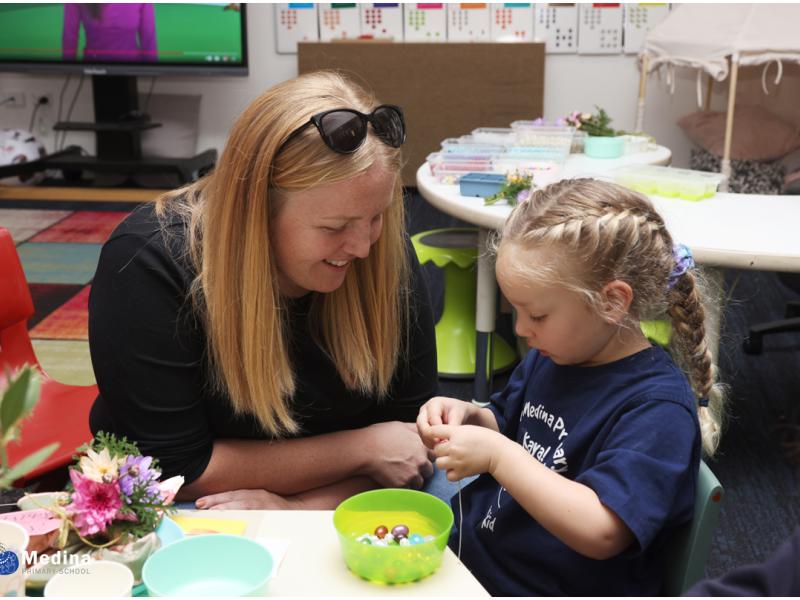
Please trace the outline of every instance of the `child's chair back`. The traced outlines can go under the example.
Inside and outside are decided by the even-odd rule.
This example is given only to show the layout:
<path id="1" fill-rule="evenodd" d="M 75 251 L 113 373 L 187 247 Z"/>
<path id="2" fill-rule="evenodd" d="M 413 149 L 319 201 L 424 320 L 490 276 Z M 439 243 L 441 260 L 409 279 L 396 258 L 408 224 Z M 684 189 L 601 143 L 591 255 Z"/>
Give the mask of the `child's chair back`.
<path id="1" fill-rule="evenodd" d="M 705 462 L 701 461 L 696 491 L 694 519 L 674 534 L 665 553 L 666 565 L 663 592 L 665 596 L 680 596 L 693 584 L 703 577 L 712 540 L 718 523 L 720 508 L 724 494 L 724 490 L 714 474 Z"/>
<path id="2" fill-rule="evenodd" d="M 0 351 L 0 376 L 2 376 L 3 366 L 13 369 L 25 363 L 34 364 L 35 358 L 27 332 L 27 321 L 34 313 L 34 307 L 24 272 L 11 235 L 7 229 L 0 228 L 0 291 Z"/>

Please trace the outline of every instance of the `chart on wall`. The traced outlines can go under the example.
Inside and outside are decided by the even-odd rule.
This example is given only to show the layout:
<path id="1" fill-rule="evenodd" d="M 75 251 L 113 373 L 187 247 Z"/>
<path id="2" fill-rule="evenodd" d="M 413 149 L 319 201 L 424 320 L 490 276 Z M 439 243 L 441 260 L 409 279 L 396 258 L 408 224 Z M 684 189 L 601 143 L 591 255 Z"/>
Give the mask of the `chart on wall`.
<path id="1" fill-rule="evenodd" d="M 360 15 L 357 3 L 319 3 L 319 22 L 320 40 L 324 42 L 346 39 L 357 39 L 360 35 Z"/>
<path id="2" fill-rule="evenodd" d="M 489 5 L 485 3 L 457 3 L 447 5 L 448 20 L 447 39 L 452 42 L 483 42 L 490 41 L 490 12 Z"/>
<path id="3" fill-rule="evenodd" d="M 403 4 L 404 18 L 404 36 L 406 42 L 444 42 L 447 38 L 447 23 L 445 5 L 441 3 L 410 3 Z"/>
<path id="4" fill-rule="evenodd" d="M 558 4 L 535 4 L 535 26 L 534 33 L 536 41 L 546 42 L 546 53 L 577 53 L 578 37 L 578 14 L 577 7 L 573 4 L 562 5 Z"/>
<path id="5" fill-rule="evenodd" d="M 492 3 L 491 12 L 490 36 L 492 41 L 501 42 L 530 42 L 534 40 L 534 11 L 532 3 Z"/>
<path id="6" fill-rule="evenodd" d="M 297 42 L 318 42 L 319 38 L 317 7 L 315 3 L 281 3 L 275 5 L 276 39 L 276 53 L 281 54 L 297 54 Z"/>
<path id="7" fill-rule="evenodd" d="M 647 33 L 667 16 L 670 10 L 670 5 L 666 3 L 656 4 L 631 3 L 624 5 L 624 53 L 636 53 L 640 51 Z"/>
<path id="8" fill-rule="evenodd" d="M 364 3 L 360 5 L 361 27 L 361 38 L 390 39 L 399 42 L 403 41 L 403 18 L 402 7 L 400 3 Z"/>
<path id="9" fill-rule="evenodd" d="M 578 33 L 579 37 L 578 50 L 579 54 L 619 54 L 622 50 L 623 22 L 623 10 L 621 4 L 593 4 L 579 4 Z"/>

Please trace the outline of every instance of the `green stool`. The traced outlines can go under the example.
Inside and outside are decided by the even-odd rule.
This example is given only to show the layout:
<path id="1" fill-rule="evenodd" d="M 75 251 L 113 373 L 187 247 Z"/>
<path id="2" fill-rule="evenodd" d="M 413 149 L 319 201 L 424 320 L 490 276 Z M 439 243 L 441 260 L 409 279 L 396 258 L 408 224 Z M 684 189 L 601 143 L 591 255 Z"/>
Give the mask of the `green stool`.
<path id="1" fill-rule="evenodd" d="M 444 269 L 444 305 L 442 315 L 435 327 L 437 350 L 437 368 L 440 376 L 455 378 L 473 378 L 476 370 L 476 279 L 473 267 L 477 261 L 478 243 L 478 230 L 473 228 L 445 228 L 418 233 L 411 238 L 420 263 L 424 264 L 431 261 L 437 266 Z M 516 354 L 509 344 L 495 333 L 493 339 L 492 369 L 497 372 L 510 366 L 516 361 Z"/>
<path id="2" fill-rule="evenodd" d="M 672 334 L 672 328 L 670 320 L 654 320 L 652 321 L 641 321 L 640 326 L 647 339 L 654 343 L 663 347 L 668 347 Z"/>

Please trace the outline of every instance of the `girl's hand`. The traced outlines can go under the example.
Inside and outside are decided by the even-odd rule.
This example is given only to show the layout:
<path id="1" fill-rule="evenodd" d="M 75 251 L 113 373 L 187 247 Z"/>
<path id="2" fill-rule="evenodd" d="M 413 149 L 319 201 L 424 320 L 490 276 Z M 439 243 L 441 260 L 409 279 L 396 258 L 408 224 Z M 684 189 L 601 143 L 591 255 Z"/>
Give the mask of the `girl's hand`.
<path id="1" fill-rule="evenodd" d="M 499 462 L 503 449 L 511 440 L 494 430 L 484 427 L 469 425 L 456 426 L 452 425 L 436 425 L 429 428 L 431 435 L 440 441 L 436 444 L 434 451 L 437 457 L 436 464 L 440 469 L 445 470 L 448 480 L 455 481 L 468 476 L 486 473 L 493 474 Z"/>
<path id="2" fill-rule="evenodd" d="M 468 423 L 470 418 L 477 407 L 468 402 L 448 397 L 433 397 L 421 407 L 416 421 L 419 434 L 424 444 L 429 448 L 434 448 L 439 441 L 431 432 L 432 427 L 444 424 L 456 426 Z"/>
<path id="3" fill-rule="evenodd" d="M 229 510 L 242 509 L 246 510 L 251 509 L 286 509 L 299 508 L 293 504 L 291 500 L 263 489 L 243 489 L 213 494 L 199 498 L 195 504 L 198 509 Z"/>

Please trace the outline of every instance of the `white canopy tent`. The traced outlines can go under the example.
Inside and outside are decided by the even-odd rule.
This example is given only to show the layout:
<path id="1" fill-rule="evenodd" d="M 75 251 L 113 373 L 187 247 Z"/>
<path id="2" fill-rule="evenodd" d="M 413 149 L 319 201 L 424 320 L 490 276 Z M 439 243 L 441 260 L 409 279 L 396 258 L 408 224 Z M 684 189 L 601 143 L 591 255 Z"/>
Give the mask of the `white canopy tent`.
<path id="1" fill-rule="evenodd" d="M 800 4 L 681 4 L 673 9 L 665 19 L 648 33 L 640 53 L 641 75 L 636 120 L 636 131 L 643 129 L 647 76 L 654 71 L 667 68 L 668 80 L 674 81 L 674 67 L 688 67 L 698 69 L 698 97 L 701 95 L 699 77 L 703 71 L 709 75 L 709 93 L 712 80 L 722 81 L 729 77 L 728 101 L 722 173 L 730 177 L 730 155 L 738 70 L 740 65 L 765 65 L 762 80 L 765 84 L 766 70 L 773 61 L 777 64 L 776 85 L 780 81 L 783 61 L 800 62 Z"/>

